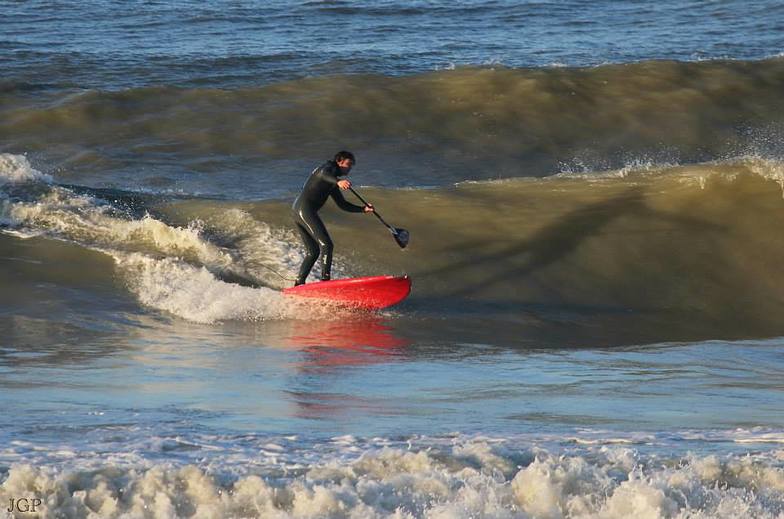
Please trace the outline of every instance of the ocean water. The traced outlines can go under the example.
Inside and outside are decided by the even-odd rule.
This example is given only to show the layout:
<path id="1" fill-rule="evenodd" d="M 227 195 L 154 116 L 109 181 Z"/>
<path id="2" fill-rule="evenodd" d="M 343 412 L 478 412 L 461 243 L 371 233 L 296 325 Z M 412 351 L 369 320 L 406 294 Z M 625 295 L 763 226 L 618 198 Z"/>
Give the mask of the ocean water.
<path id="1" fill-rule="evenodd" d="M 0 2 L 0 410 L 0 517 L 289 518 L 784 518 L 784 234 L 783 8 L 778 2 L 456 2 L 282 1 L 267 2 Z M 290 219 L 290 205 L 310 170 L 344 147 L 359 157 L 351 179 L 391 224 L 410 230 L 412 243 L 402 252 L 376 220 L 326 207 L 322 213 L 336 244 L 335 277 L 406 273 L 414 279 L 411 297 L 395 307 L 372 315 L 284 298 L 304 253 Z"/>

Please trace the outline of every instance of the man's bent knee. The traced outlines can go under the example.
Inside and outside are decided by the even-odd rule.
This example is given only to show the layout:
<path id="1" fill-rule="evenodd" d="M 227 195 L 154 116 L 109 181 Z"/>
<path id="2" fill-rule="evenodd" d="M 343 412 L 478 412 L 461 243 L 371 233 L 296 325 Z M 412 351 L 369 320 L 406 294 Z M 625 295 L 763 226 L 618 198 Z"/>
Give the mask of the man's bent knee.
<path id="1" fill-rule="evenodd" d="M 319 245 L 321 253 L 326 255 L 327 254 L 332 254 L 333 250 L 333 243 L 331 242 L 319 242 Z"/>

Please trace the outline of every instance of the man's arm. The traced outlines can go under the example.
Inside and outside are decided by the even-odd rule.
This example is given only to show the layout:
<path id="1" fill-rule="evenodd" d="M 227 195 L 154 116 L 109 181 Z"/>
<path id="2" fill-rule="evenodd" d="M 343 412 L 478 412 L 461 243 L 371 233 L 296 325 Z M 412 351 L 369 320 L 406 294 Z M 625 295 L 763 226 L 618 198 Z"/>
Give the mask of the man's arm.
<path id="1" fill-rule="evenodd" d="M 365 208 L 363 206 L 359 206 L 346 201 L 339 189 L 333 189 L 330 195 L 339 207 L 343 210 L 349 212 L 360 213 L 365 211 Z"/>

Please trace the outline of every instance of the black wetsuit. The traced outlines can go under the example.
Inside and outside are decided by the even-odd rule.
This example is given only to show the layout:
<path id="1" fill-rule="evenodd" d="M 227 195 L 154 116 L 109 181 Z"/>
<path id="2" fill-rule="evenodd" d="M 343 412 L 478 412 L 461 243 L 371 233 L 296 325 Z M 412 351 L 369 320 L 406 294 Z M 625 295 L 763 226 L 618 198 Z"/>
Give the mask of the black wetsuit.
<path id="1" fill-rule="evenodd" d="M 331 196 L 339 207 L 345 211 L 359 213 L 364 211 L 363 207 L 349 203 L 342 195 L 337 184 L 341 170 L 334 161 L 329 161 L 313 170 L 306 182 L 302 191 L 293 203 L 294 220 L 305 244 L 306 254 L 298 275 L 296 285 L 303 284 L 320 254 L 322 263 L 322 280 L 330 280 L 333 244 L 322 221 L 318 216 L 318 212 L 327 200 Z"/>

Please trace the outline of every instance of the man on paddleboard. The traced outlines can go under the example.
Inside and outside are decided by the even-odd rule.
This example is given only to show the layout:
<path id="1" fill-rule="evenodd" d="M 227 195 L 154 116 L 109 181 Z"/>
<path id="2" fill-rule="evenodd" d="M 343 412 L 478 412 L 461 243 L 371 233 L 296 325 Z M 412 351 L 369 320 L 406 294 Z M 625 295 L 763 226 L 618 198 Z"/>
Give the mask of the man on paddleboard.
<path id="1" fill-rule="evenodd" d="M 333 248 L 333 243 L 318 213 L 325 203 L 330 195 L 338 206 L 345 211 L 358 213 L 362 212 L 369 213 L 374 211 L 372 204 L 360 206 L 347 202 L 340 191 L 351 188 L 351 182 L 345 178 L 349 173 L 355 163 L 354 155 L 347 151 L 339 151 L 333 159 L 314 169 L 308 178 L 302 191 L 293 204 L 294 221 L 305 245 L 306 253 L 295 286 L 303 284 L 320 254 L 322 269 L 321 281 L 330 280 Z"/>

